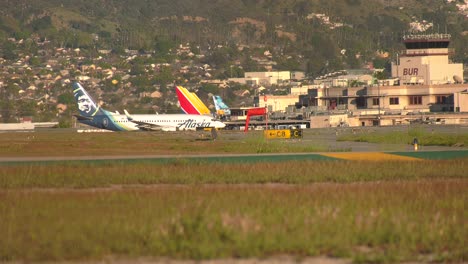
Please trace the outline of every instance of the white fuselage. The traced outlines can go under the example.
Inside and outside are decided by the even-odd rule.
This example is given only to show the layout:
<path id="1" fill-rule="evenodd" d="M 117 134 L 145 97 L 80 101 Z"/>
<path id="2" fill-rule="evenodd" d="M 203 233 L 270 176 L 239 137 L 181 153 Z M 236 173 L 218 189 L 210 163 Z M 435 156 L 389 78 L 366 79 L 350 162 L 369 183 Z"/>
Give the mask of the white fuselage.
<path id="1" fill-rule="evenodd" d="M 173 114 L 138 114 L 127 117 L 126 115 L 114 114 L 114 121 L 128 130 L 137 130 L 141 129 L 152 130 L 175 131 L 180 130 L 194 130 L 202 128 L 224 128 L 225 124 L 219 121 L 215 121 L 211 116 L 201 115 Z"/>

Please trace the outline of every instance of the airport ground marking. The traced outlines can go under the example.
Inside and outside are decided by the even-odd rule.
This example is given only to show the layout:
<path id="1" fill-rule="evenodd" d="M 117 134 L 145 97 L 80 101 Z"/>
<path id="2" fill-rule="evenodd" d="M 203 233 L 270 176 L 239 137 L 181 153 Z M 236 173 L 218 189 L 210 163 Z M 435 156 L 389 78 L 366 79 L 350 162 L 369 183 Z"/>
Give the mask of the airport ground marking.
<path id="1" fill-rule="evenodd" d="M 373 161 L 394 160 L 417 161 L 422 159 L 420 158 L 408 156 L 389 154 L 391 153 L 375 152 L 355 152 L 353 153 L 345 152 L 343 153 L 328 153 L 322 154 L 322 155 L 339 159 L 358 161 L 362 160 L 363 161 Z"/>
<path id="2" fill-rule="evenodd" d="M 463 159 L 468 157 L 468 150 L 436 151 L 394 152 L 341 152 L 319 153 L 280 153 L 276 154 L 272 153 L 252 154 L 214 155 L 216 154 L 206 155 L 192 155 L 144 156 L 125 157 L 127 156 L 95 156 L 51 157 L 30 157 L 16 158 L 12 157 L 0 158 L 0 165 L 15 165 L 22 164 L 29 165 L 33 164 L 72 163 L 80 163 L 125 162 L 144 162 L 167 163 L 175 162 L 206 163 L 243 163 L 247 162 L 251 163 L 260 162 L 274 162 L 316 160 L 316 161 L 337 160 L 366 161 L 413 161 L 432 160 Z"/>

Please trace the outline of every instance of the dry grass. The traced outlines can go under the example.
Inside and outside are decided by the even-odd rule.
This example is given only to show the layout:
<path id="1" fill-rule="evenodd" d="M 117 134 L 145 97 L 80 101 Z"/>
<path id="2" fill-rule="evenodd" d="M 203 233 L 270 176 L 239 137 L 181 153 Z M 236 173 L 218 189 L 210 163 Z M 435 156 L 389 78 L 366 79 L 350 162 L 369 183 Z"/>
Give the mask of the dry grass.
<path id="1" fill-rule="evenodd" d="M 266 153 L 289 152 L 307 152 L 330 151 L 329 146 L 312 142 L 303 142 L 299 140 L 265 140 L 259 131 L 253 131 L 248 133 L 225 131 L 215 141 L 208 139 L 206 132 L 177 132 L 173 133 L 161 132 L 105 133 L 82 133 L 57 131 L 49 133 L 2 133 L 0 140 L 0 157 L 25 156 L 40 156 L 46 154 L 50 156 L 132 155 L 167 155 L 190 154 L 229 153 Z M 336 151 L 344 151 L 340 149 L 332 149 Z"/>
<path id="2" fill-rule="evenodd" d="M 168 162 L 140 161 L 78 161 L 45 163 L 1 164 L 0 172 L 0 261 L 85 261 L 112 258 L 138 259 L 142 257 L 198 260 L 202 259 L 261 258 L 282 255 L 298 257 L 319 256 L 350 258 L 355 262 L 390 263 L 406 261 L 439 262 L 460 262 L 468 258 L 465 241 L 468 236 L 466 227 L 467 176 L 468 163 L 466 158 L 452 160 L 324 161 L 265 161 L 254 163 L 228 163 L 181 159 Z M 316 147 L 300 142 L 264 141 L 252 134 L 228 134 L 216 141 L 202 140 L 194 133 L 176 133 L 169 137 L 161 133 L 116 133 L 94 134 L 60 133 L 34 133 L 16 134 L 4 133 L 0 139 L 0 156 L 66 156 L 171 154 L 246 153 L 319 151 Z"/>
<path id="3" fill-rule="evenodd" d="M 430 261 L 463 261 L 468 255 L 464 242 L 468 234 L 465 226 L 466 212 L 464 205 L 468 196 L 466 191 L 468 184 L 466 180 L 423 180 L 417 181 L 377 182 L 347 184 L 325 183 L 309 185 L 164 185 L 148 188 L 100 189 L 40 191 L 0 191 L 0 216 L 0 260 L 28 261 L 101 259 L 110 255 L 137 257 L 147 256 L 189 259 L 236 258 L 260 257 L 281 254 L 301 256 L 323 255 L 369 262 Z"/>
<path id="4" fill-rule="evenodd" d="M 147 161 L 99 161 L 93 162 L 85 161 L 44 163 L 36 163 L 13 165 L 2 165 L 0 172 L 0 188 L 80 188 L 103 187 L 114 185 L 159 184 L 232 184 L 273 183 L 306 184 L 321 182 L 335 182 L 346 183 L 370 181 L 384 181 L 430 179 L 447 179 L 466 178 L 466 173 L 468 166 L 467 158 L 451 160 L 389 161 L 310 161 L 283 161 L 248 163 L 202 162 L 190 161 L 182 159 L 167 163 Z"/>

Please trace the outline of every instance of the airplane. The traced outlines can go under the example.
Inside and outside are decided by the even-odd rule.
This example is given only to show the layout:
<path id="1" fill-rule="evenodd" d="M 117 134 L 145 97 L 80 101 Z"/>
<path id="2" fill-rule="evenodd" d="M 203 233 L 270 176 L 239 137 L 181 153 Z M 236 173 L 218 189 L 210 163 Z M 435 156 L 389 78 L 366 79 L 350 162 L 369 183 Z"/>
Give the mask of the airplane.
<path id="1" fill-rule="evenodd" d="M 188 114 L 202 115 L 205 108 L 208 114 L 210 112 L 209 110 L 198 97 L 195 93 L 191 93 L 185 88 L 181 86 L 176 86 L 176 91 L 180 105 L 183 111 Z M 229 107 L 223 102 L 221 96 L 213 96 L 215 107 L 217 111 L 215 115 L 218 120 L 230 120 L 231 116 L 231 111 Z M 263 116 L 266 120 L 267 116 L 267 109 L 264 107 L 254 107 L 247 109 L 247 114 L 245 126 L 245 132 L 247 131 L 251 116 Z"/>
<path id="2" fill-rule="evenodd" d="M 177 86 L 175 87 L 181 109 L 187 114 L 204 115 L 209 115 L 210 111 L 206 105 L 202 102 L 198 96 L 194 93 L 189 92 L 187 89 L 181 86 Z M 231 112 L 229 108 L 223 101 L 220 96 L 213 96 L 214 104 L 217 112 L 213 114 L 219 119 L 224 120 L 230 118 Z"/>
<path id="3" fill-rule="evenodd" d="M 219 121 L 214 120 L 211 116 L 186 114 L 140 114 L 130 115 L 126 109 L 122 115 L 118 112 L 111 112 L 104 109 L 97 105 L 80 83 L 75 82 L 72 84 L 74 97 L 78 106 L 79 114 L 75 116 L 79 122 L 98 128 L 114 131 L 127 131 L 150 130 L 175 131 L 182 130 L 189 130 L 208 129 L 213 128 L 217 129 L 224 128 L 225 124 Z"/>

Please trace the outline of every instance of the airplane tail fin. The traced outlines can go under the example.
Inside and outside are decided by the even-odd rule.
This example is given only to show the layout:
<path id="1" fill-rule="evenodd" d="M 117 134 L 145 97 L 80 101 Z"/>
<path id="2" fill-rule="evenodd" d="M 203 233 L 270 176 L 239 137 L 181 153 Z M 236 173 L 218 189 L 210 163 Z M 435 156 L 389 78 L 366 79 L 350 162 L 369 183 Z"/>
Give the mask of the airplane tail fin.
<path id="1" fill-rule="evenodd" d="M 210 114 L 210 110 L 206 106 L 195 93 L 191 93 L 185 88 L 181 86 L 176 86 L 176 91 L 180 105 L 183 111 L 187 114 L 205 115 L 209 115 Z"/>
<path id="2" fill-rule="evenodd" d="M 214 104 L 218 115 L 226 116 L 230 116 L 231 113 L 229 107 L 225 104 L 220 96 L 215 95 L 213 98 Z"/>
<path id="3" fill-rule="evenodd" d="M 76 82 L 72 84 L 74 97 L 78 107 L 79 112 L 81 117 L 90 118 L 91 118 L 95 115 L 100 111 L 100 108 L 86 91 L 80 83 Z"/>
<path id="4" fill-rule="evenodd" d="M 79 82 L 75 82 L 72 84 L 74 97 L 78 107 L 79 115 L 75 115 L 75 116 L 79 122 L 96 128 L 109 130 L 114 131 L 123 131 L 138 130 L 134 126 L 128 125 L 119 121 L 121 120 L 121 116 L 117 111 L 116 113 L 110 112 L 98 106 L 92 98 Z"/>

